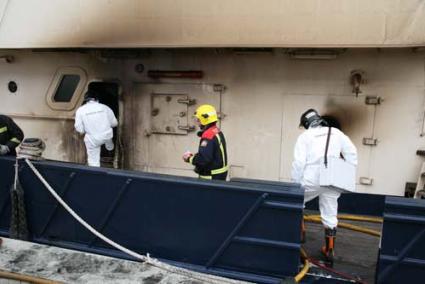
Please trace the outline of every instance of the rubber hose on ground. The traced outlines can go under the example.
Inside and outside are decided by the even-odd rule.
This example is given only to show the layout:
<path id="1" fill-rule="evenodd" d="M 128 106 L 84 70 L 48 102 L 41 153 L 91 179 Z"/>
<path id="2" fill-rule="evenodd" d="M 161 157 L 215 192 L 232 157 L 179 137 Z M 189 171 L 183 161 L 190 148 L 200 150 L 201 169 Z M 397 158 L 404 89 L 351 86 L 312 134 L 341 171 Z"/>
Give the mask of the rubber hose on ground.
<path id="1" fill-rule="evenodd" d="M 59 284 L 62 282 L 59 282 L 51 280 L 41 278 L 27 275 L 10 272 L 2 270 L 0 270 L 0 279 L 3 278 L 12 280 L 23 281 L 35 284 Z"/>
<path id="2" fill-rule="evenodd" d="M 373 236 L 380 237 L 381 235 L 382 234 L 378 231 L 371 229 L 366 228 L 359 226 L 346 223 L 343 223 L 339 222 L 338 225 L 338 227 L 360 232 L 368 234 Z M 304 220 L 307 221 L 318 223 L 321 223 L 321 221 L 320 217 L 304 216 Z"/>

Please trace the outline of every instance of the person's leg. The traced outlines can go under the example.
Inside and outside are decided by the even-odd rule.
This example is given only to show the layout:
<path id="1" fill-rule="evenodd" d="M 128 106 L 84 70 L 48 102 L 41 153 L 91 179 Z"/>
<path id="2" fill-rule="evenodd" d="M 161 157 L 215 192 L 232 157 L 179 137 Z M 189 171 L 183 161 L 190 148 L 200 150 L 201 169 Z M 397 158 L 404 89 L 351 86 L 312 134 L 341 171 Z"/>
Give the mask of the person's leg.
<path id="1" fill-rule="evenodd" d="M 114 144 L 112 139 L 109 139 L 105 141 L 105 147 L 108 151 L 112 151 L 114 148 Z"/>
<path id="2" fill-rule="evenodd" d="M 307 202 L 308 202 L 319 196 L 319 195 L 322 191 L 320 187 L 310 186 L 304 186 L 304 207 Z"/>
<path id="3" fill-rule="evenodd" d="M 84 140 L 87 152 L 87 164 L 90 166 L 96 167 L 100 167 L 100 150 L 101 150 L 100 146 L 94 145 L 90 140 L 85 138 Z"/>
<path id="4" fill-rule="evenodd" d="M 319 198 L 319 207 L 321 215 L 322 222 L 324 227 L 332 229 L 337 227 L 338 222 L 337 218 L 338 208 L 338 198 L 340 197 L 340 193 L 334 190 L 330 189 L 325 189 L 320 193 Z"/>
<path id="5" fill-rule="evenodd" d="M 336 235 L 336 229 L 338 222 L 337 216 L 338 210 L 338 200 L 340 193 L 331 189 L 327 189 L 322 192 L 319 197 L 319 205 L 321 213 L 321 217 L 325 232 L 325 244 L 321 250 L 326 259 L 332 267 L 334 258 L 334 251 Z"/>

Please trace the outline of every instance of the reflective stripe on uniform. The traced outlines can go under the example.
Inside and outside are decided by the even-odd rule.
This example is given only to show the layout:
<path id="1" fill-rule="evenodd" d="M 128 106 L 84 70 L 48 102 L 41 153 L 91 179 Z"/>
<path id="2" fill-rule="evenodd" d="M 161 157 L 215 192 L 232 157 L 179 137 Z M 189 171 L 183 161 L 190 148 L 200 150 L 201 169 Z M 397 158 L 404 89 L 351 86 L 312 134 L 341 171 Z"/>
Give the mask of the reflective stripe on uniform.
<path id="1" fill-rule="evenodd" d="M 227 163 L 226 162 L 224 149 L 223 145 L 221 141 L 220 135 L 218 134 L 216 134 L 217 140 L 218 138 L 219 146 L 221 151 L 223 163 L 223 164 L 225 167 Z"/>
<path id="2" fill-rule="evenodd" d="M 213 170 L 211 170 L 211 174 L 214 175 L 223 173 L 228 171 L 228 166 L 226 166 L 224 167 L 219 169 Z"/>
<path id="3" fill-rule="evenodd" d="M 213 170 L 211 170 L 211 174 L 214 175 L 215 175 L 227 172 L 228 171 L 228 167 L 226 163 L 224 148 L 223 143 L 222 145 L 221 139 L 219 134 L 214 135 L 217 137 L 219 143 L 220 151 L 221 151 L 223 164 L 224 166 L 221 168 Z"/>
<path id="4" fill-rule="evenodd" d="M 205 179 L 210 180 L 212 179 L 212 176 L 207 176 L 199 175 L 200 180 L 201 179 Z"/>
<path id="5" fill-rule="evenodd" d="M 9 140 L 12 142 L 14 142 L 18 144 L 22 142 L 15 137 L 13 137 L 13 138 Z"/>
<path id="6" fill-rule="evenodd" d="M 1 128 L 0 129 L 0 133 L 6 132 L 8 130 L 6 126 Z"/>

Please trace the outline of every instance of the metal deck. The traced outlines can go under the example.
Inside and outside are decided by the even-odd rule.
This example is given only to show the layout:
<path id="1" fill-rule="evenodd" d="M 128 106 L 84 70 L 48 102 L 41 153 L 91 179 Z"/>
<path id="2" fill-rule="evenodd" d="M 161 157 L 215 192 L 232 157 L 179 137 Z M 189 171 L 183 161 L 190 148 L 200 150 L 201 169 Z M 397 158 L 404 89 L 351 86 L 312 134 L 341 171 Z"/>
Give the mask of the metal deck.
<path id="1" fill-rule="evenodd" d="M 375 283 L 375 277 L 378 258 L 380 238 L 362 233 L 342 228 L 338 228 L 335 246 L 335 256 L 334 269 L 338 271 L 360 279 L 369 284 Z M 322 224 L 306 222 L 306 232 L 307 230 L 306 242 L 303 246 L 309 256 L 319 260 L 323 259 L 319 249 L 324 245 L 324 233 Z M 341 222 L 353 224 L 373 229 L 381 232 L 382 224 L 360 222 L 353 222 L 345 220 L 341 220 Z M 319 273 L 318 269 L 311 269 L 310 273 Z M 313 214 L 318 214 L 318 212 L 307 212 Z M 307 277 L 312 279 L 315 277 Z"/>

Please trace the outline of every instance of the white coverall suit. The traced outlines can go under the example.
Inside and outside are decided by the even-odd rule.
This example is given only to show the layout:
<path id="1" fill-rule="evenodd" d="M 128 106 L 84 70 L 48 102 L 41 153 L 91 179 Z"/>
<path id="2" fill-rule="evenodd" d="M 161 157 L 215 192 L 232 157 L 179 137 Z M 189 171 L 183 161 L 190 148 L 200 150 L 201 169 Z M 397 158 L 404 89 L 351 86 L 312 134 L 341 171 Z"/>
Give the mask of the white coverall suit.
<path id="1" fill-rule="evenodd" d="M 320 187 L 319 183 L 320 177 L 320 167 L 324 162 L 324 157 L 329 127 L 318 126 L 309 128 L 299 136 L 295 146 L 294 155 L 294 161 L 292 165 L 292 179 L 294 182 L 301 183 L 305 190 L 304 204 L 319 196 L 319 206 L 322 222 L 326 228 L 333 229 L 337 226 L 338 199 L 341 193 L 329 187 Z M 357 165 L 357 151 L 355 146 L 346 135 L 336 128 L 332 128 L 329 144 L 328 153 L 328 157 L 339 157 L 341 153 L 345 160 L 353 165 Z"/>
<path id="2" fill-rule="evenodd" d="M 82 134 L 85 134 L 84 140 L 87 152 L 87 161 L 89 166 L 93 166 L 100 167 L 100 156 L 101 146 L 105 144 L 106 149 L 110 151 L 115 147 L 112 140 L 113 136 L 113 132 L 112 127 L 116 127 L 118 123 L 113 111 L 107 106 L 95 100 L 91 100 L 77 110 L 75 120 L 75 127 L 76 131 Z"/>

